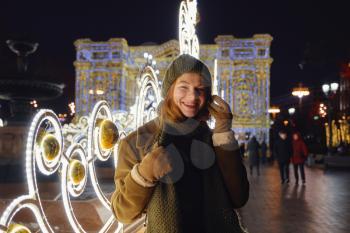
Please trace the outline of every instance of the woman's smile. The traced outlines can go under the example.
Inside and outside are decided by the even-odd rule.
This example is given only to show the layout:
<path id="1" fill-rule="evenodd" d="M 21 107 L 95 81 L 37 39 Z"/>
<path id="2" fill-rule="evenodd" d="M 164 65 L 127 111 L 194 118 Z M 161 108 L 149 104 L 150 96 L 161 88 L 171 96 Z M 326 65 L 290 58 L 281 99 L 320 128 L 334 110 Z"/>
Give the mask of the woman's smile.
<path id="1" fill-rule="evenodd" d="M 196 73 L 185 73 L 178 78 L 175 84 L 174 92 L 173 97 L 174 102 L 180 110 L 185 117 L 191 118 L 195 117 L 204 105 L 206 97 L 205 92 L 205 88 L 202 81 L 202 77 Z"/>

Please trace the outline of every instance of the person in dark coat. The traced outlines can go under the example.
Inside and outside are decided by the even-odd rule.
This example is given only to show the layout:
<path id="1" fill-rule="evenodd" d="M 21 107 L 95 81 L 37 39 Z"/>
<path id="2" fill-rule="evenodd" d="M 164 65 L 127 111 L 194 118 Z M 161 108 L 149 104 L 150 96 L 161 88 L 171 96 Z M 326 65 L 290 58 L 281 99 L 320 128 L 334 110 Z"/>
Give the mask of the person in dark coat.
<path id="1" fill-rule="evenodd" d="M 253 175 L 253 168 L 256 167 L 258 176 L 260 175 L 259 166 L 259 144 L 254 135 L 248 143 L 247 149 L 248 153 L 249 162 L 250 174 Z"/>
<path id="2" fill-rule="evenodd" d="M 303 184 L 305 184 L 306 180 L 305 179 L 304 164 L 307 158 L 308 154 L 307 148 L 304 142 L 301 137 L 300 133 L 296 132 L 294 133 L 293 134 L 293 143 L 292 141 L 293 149 L 293 154 L 291 160 L 292 163 L 294 168 L 294 172 L 296 184 L 298 184 L 299 179 L 298 172 L 298 167 L 299 169 Z"/>
<path id="3" fill-rule="evenodd" d="M 262 163 L 262 164 L 266 164 L 265 163 L 267 159 L 267 145 L 265 141 L 266 140 L 263 140 L 260 146 L 261 157 Z"/>
<path id="4" fill-rule="evenodd" d="M 242 143 L 241 143 L 239 147 L 240 153 L 240 154 L 242 158 L 243 159 L 245 155 L 245 147 L 246 147 L 244 142 Z"/>
<path id="5" fill-rule="evenodd" d="M 292 146 L 289 139 L 288 140 L 287 134 L 284 130 L 279 132 L 279 137 L 274 144 L 273 152 L 275 157 L 278 162 L 280 171 L 281 183 L 289 183 L 289 165 L 292 154 Z"/>

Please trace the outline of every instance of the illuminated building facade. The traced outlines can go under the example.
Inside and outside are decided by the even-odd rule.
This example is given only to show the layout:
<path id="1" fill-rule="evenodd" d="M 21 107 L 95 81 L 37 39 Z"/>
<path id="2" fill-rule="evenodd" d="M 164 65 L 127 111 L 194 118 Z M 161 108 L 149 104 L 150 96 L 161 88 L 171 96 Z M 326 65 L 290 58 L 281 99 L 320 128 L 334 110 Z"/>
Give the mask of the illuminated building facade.
<path id="1" fill-rule="evenodd" d="M 268 110 L 269 106 L 270 72 L 270 66 L 272 62 L 270 55 L 271 36 L 267 34 L 259 34 L 247 39 L 239 39 L 232 36 L 218 36 L 215 40 L 215 44 L 200 45 L 200 59 L 207 64 L 213 76 L 213 82 L 217 89 L 213 91 L 222 96 L 230 105 L 234 116 L 233 127 L 239 138 L 244 139 L 246 133 L 256 135 L 261 141 L 264 137 L 268 142 L 269 119 Z M 77 116 L 88 115 L 97 101 L 106 99 L 110 104 L 113 111 L 123 110 L 128 112 L 130 107 L 134 105 L 137 93 L 137 80 L 140 72 L 144 67 L 146 63 L 145 53 L 151 54 L 156 63 L 156 67 L 159 71 L 159 77 L 161 81 L 170 62 L 180 53 L 178 40 L 172 40 L 160 45 L 128 46 L 126 39 L 114 38 L 106 42 L 94 42 L 88 39 L 80 39 L 75 42 L 77 53 L 76 61 L 74 63 L 76 70 L 76 95 L 75 99 Z"/>

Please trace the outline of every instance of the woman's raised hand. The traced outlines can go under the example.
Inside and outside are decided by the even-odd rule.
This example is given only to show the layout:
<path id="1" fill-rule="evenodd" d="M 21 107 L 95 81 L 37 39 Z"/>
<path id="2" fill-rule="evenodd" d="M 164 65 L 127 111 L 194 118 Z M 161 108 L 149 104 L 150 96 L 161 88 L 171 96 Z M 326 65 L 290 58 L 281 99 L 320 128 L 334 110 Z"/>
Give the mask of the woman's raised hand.
<path id="1" fill-rule="evenodd" d="M 232 126 L 232 120 L 233 116 L 229 105 L 220 97 L 216 95 L 212 95 L 212 101 L 208 104 L 208 109 L 210 113 L 215 119 L 215 124 L 214 133 L 217 133 L 226 132 L 230 130 Z"/>

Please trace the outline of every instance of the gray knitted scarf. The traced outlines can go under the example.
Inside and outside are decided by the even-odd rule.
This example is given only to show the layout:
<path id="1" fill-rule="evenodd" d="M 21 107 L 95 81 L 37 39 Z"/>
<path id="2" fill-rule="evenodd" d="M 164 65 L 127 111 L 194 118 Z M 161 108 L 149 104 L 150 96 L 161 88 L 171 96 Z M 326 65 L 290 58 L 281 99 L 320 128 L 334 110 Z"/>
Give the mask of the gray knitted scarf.
<path id="1" fill-rule="evenodd" d="M 206 152 L 213 149 L 212 145 L 211 132 L 206 123 L 201 123 L 189 120 L 184 123 L 164 123 L 162 130 L 157 138 L 158 144 L 163 146 L 170 150 L 172 157 L 173 171 L 162 179 L 157 185 L 147 207 L 147 233 L 237 233 L 243 233 L 237 213 L 233 208 L 219 168 L 215 161 L 215 157 L 205 156 Z M 204 160 L 197 161 L 194 155 L 196 151 L 203 155 Z M 200 147 L 193 147 L 194 144 L 200 145 Z M 203 151 L 203 147 L 208 148 Z"/>

